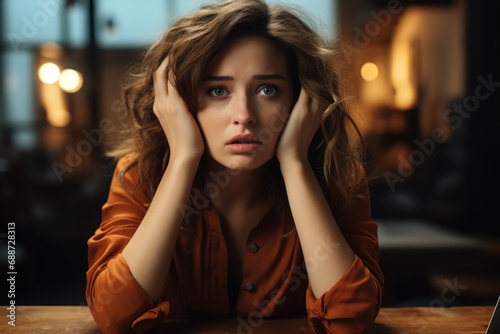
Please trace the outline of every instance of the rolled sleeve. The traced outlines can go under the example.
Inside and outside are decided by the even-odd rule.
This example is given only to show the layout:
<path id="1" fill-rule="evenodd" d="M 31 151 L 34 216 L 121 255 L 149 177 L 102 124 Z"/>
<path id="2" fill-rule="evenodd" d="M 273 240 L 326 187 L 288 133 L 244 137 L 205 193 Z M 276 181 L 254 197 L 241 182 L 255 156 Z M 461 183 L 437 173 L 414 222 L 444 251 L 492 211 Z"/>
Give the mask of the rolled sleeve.
<path id="1" fill-rule="evenodd" d="M 164 301 L 154 308 L 146 312 L 135 320 L 132 324 L 132 328 L 135 333 L 146 333 L 155 328 L 161 325 L 161 323 L 165 320 L 169 313 L 170 309 L 170 305 L 168 301 Z"/>
<path id="2" fill-rule="evenodd" d="M 95 279 L 89 279 L 92 283 L 88 289 L 87 300 L 90 311 L 96 322 L 96 323 L 103 333 L 125 333 L 132 332 L 132 328 L 131 324 L 146 311 L 155 307 L 150 298 L 133 277 L 123 257 L 119 254 L 117 257 L 109 261 L 106 267 L 101 272 L 97 273 Z"/>
<path id="3" fill-rule="evenodd" d="M 358 256 L 355 256 L 355 260 L 349 269 L 331 289 L 318 298 L 315 297 L 310 286 L 308 288 L 306 294 L 306 305 L 308 313 L 308 319 L 311 329 L 316 333 L 333 333 L 340 334 L 367 333 L 370 329 L 373 322 L 377 315 L 380 308 L 381 294 L 381 287 L 378 281 L 366 267 Z"/>

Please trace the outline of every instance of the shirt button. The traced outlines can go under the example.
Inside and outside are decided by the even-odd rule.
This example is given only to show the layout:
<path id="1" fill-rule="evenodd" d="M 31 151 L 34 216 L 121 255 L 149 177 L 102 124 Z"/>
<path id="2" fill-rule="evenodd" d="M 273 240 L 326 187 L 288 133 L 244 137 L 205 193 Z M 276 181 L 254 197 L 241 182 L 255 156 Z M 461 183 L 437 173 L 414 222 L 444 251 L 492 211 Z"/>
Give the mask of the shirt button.
<path id="1" fill-rule="evenodd" d="M 248 248 L 251 253 L 255 253 L 259 250 L 259 246 L 255 243 L 251 243 L 249 246 L 249 248 Z"/>
<path id="2" fill-rule="evenodd" d="M 246 282 L 244 285 L 244 289 L 248 290 L 249 291 L 253 290 L 254 288 L 254 284 L 251 282 Z"/>

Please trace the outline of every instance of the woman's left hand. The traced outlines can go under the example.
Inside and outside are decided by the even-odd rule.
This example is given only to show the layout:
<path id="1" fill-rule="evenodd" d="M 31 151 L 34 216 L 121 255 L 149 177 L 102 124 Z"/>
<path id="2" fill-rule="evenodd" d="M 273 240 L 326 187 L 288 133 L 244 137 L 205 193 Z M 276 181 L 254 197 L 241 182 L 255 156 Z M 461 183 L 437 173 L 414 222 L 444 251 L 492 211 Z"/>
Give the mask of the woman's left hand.
<path id="1" fill-rule="evenodd" d="M 322 121 L 323 114 L 325 107 L 321 106 L 320 102 L 308 96 L 304 88 L 302 88 L 299 97 L 289 117 L 281 136 L 277 148 L 276 155 L 281 164 L 286 160 L 290 161 L 290 159 L 297 161 L 304 162 L 308 162 L 308 151 L 310 144 Z"/>

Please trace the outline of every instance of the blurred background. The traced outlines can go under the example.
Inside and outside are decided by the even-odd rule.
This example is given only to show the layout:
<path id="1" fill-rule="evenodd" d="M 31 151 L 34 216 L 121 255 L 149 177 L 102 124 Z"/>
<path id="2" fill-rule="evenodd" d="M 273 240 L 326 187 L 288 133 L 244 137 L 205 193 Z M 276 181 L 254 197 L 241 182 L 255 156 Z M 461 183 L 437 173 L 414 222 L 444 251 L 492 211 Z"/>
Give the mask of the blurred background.
<path id="1" fill-rule="evenodd" d="M 496 162 L 500 151 L 500 53 L 500 2 L 487 0 L 281 0 L 284 5 L 299 6 L 313 17 L 322 36 L 339 47 L 338 60 L 334 65 L 341 75 L 346 103 L 357 113 L 367 149 L 367 168 L 371 177 L 373 217 L 380 225 L 381 263 L 386 275 L 384 306 L 437 306 L 493 304 L 500 293 L 499 173 Z M 114 164 L 102 154 L 106 143 L 119 129 L 120 120 L 127 116 L 118 107 L 121 83 L 128 69 L 176 18 L 196 10 L 203 1 L 196 0 L 0 0 L 2 46 L 0 56 L 0 197 L 0 238 L 2 269 L 7 265 L 7 222 L 16 222 L 16 304 L 85 304 L 85 272 L 87 268 L 87 240 L 100 223 L 101 206 L 105 203 Z"/>

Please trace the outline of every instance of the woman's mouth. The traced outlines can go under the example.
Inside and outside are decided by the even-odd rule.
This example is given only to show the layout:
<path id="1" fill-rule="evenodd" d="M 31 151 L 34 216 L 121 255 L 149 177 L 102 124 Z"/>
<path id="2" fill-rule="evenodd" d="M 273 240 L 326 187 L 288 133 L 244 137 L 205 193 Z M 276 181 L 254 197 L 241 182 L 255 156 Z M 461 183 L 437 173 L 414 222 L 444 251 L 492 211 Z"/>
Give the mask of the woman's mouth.
<path id="1" fill-rule="evenodd" d="M 238 134 L 229 140 L 226 144 L 227 149 L 232 153 L 238 153 L 236 154 L 247 153 L 252 152 L 258 150 L 262 146 L 262 142 L 254 135 L 250 134 Z"/>

